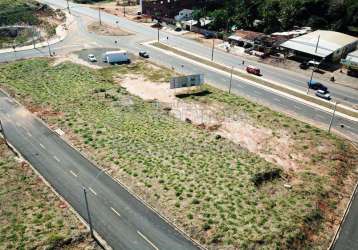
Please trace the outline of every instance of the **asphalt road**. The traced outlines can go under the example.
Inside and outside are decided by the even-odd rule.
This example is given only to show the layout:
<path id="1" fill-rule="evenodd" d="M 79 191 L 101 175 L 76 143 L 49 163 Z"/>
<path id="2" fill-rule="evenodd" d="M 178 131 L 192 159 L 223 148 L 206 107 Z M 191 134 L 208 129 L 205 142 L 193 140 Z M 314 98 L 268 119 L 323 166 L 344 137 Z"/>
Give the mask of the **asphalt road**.
<path id="1" fill-rule="evenodd" d="M 85 206 L 83 188 L 87 190 L 89 206 L 94 229 L 101 235 L 112 248 L 117 249 L 149 250 L 158 249 L 198 249 L 195 245 L 155 213 L 134 197 L 125 189 L 69 145 L 40 121 L 35 116 L 0 92 L 0 117 L 4 133 L 7 139 L 36 169 L 52 186 L 84 219 L 88 220 Z"/>
<path id="2" fill-rule="evenodd" d="M 333 247 L 334 250 L 354 250 L 358 249 L 358 192 L 355 192 L 351 206 L 345 220 L 343 224 L 338 238 L 336 242 Z"/>

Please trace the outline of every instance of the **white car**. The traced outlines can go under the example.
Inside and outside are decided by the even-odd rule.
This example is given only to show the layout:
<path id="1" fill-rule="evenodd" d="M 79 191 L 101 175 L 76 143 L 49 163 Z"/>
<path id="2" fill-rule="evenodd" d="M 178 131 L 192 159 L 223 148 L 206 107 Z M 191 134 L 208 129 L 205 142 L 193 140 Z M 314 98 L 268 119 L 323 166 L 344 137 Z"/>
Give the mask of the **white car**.
<path id="1" fill-rule="evenodd" d="M 88 56 L 88 60 L 91 62 L 96 62 L 97 61 L 96 57 L 92 54 L 89 54 Z"/>
<path id="2" fill-rule="evenodd" d="M 321 90 L 317 90 L 315 94 L 316 96 L 327 100 L 331 100 L 331 97 L 328 91 Z"/>

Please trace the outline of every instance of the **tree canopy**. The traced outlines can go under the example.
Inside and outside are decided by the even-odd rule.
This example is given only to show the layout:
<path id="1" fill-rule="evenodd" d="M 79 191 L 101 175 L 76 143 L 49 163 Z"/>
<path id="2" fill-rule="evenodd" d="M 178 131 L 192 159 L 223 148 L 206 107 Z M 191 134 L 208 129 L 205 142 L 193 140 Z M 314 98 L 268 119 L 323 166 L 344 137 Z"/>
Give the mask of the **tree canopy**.
<path id="1" fill-rule="evenodd" d="M 309 26 L 315 29 L 328 29 L 353 34 L 358 34 L 358 0 L 223 0 L 220 5 L 199 8 L 194 11 L 194 17 L 197 19 L 206 16 L 213 18 L 210 28 L 220 31 L 229 30 L 234 26 L 243 29 L 249 29 L 268 33 L 272 32 L 288 30 L 298 26 Z"/>

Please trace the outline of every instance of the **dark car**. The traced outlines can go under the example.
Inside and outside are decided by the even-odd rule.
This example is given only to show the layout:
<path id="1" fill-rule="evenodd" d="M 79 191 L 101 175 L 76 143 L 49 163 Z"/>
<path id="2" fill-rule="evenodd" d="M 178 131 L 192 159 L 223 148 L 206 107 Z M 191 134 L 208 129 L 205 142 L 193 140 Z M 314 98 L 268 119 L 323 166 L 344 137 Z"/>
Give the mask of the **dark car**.
<path id="1" fill-rule="evenodd" d="M 318 90 L 317 90 L 315 94 L 316 96 L 327 100 L 331 100 L 331 97 L 329 92 L 328 91 Z"/>
<path id="2" fill-rule="evenodd" d="M 182 28 L 178 27 L 177 28 L 176 26 L 175 31 L 178 32 L 182 31 Z"/>
<path id="3" fill-rule="evenodd" d="M 149 54 L 145 51 L 140 51 L 139 54 L 139 56 L 145 58 L 149 58 Z"/>
<path id="4" fill-rule="evenodd" d="M 321 90 L 325 92 L 328 92 L 328 88 L 322 84 L 314 80 L 310 80 L 308 81 L 307 82 L 308 86 L 310 89 L 317 90 Z"/>
<path id="5" fill-rule="evenodd" d="M 300 68 L 305 70 L 309 68 L 310 64 L 309 66 L 308 62 L 302 62 L 299 66 Z"/>

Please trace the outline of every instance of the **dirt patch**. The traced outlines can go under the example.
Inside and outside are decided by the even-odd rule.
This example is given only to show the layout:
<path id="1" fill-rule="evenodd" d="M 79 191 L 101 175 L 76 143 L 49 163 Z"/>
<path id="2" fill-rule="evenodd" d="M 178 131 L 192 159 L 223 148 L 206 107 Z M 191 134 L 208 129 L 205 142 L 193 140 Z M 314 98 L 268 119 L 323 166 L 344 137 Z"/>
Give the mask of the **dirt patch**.
<path id="1" fill-rule="evenodd" d="M 52 64 L 54 67 L 62 63 L 67 62 L 71 62 L 89 67 L 94 69 L 98 69 L 102 68 L 102 67 L 91 63 L 80 58 L 79 57 L 78 55 L 74 54 L 70 54 L 62 56 L 57 56 Z"/>
<path id="2" fill-rule="evenodd" d="M 89 32 L 91 32 L 95 33 L 99 35 L 110 36 L 126 36 L 133 35 L 133 34 L 118 27 L 116 28 L 110 26 L 103 23 L 101 24 L 98 22 L 93 22 L 87 26 Z"/>
<path id="3" fill-rule="evenodd" d="M 248 122 L 244 117 L 230 117 L 226 116 L 225 111 L 219 108 L 208 105 L 186 102 L 176 98 L 177 90 L 171 90 L 168 83 L 161 83 L 151 82 L 141 77 L 135 75 L 131 75 L 119 80 L 119 83 L 131 93 L 145 100 L 156 100 L 163 105 L 169 112 L 172 115 L 178 119 L 188 122 L 208 130 L 232 141 L 237 144 L 246 148 L 251 152 L 259 155 L 268 161 L 282 166 L 286 170 L 295 170 L 299 168 L 298 161 L 303 160 L 303 156 L 293 153 L 291 146 L 293 143 L 289 136 L 283 133 L 279 135 L 274 135 L 271 129 L 260 127 L 256 127 Z"/>

